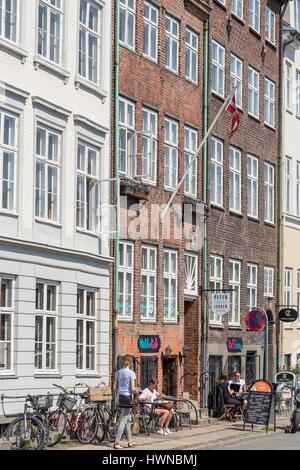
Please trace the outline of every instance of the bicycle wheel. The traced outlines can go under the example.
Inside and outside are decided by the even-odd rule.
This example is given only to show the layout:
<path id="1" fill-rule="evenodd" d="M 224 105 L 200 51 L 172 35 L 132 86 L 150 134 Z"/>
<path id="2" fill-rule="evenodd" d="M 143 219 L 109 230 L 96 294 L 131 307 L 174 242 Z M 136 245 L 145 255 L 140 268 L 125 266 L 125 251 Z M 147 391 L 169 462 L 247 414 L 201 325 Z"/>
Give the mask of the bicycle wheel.
<path id="1" fill-rule="evenodd" d="M 105 437 L 108 442 L 114 442 L 119 424 L 119 413 L 117 409 L 116 411 L 111 414 L 108 419 L 106 424 L 105 433 Z"/>
<path id="2" fill-rule="evenodd" d="M 78 438 L 81 443 L 86 444 L 91 443 L 95 437 L 97 433 L 98 425 L 98 415 L 95 407 L 89 406 L 84 408 L 79 417 L 77 424 L 77 430 L 76 428 Z"/>
<path id="3" fill-rule="evenodd" d="M 48 415 L 47 420 L 47 426 L 48 438 L 47 443 L 48 447 L 52 447 L 60 441 L 64 434 L 66 427 L 66 421 L 67 421 L 65 413 L 60 409 L 58 409 Z"/>
<path id="4" fill-rule="evenodd" d="M 6 433 L 6 439 L 9 443 L 12 450 L 37 450 L 42 449 L 44 445 L 46 440 L 46 432 L 45 428 L 43 424 L 38 418 L 32 416 L 27 416 L 26 419 L 27 424 L 25 427 L 25 420 L 23 415 L 22 417 L 16 418 L 8 427 Z"/>
<path id="5" fill-rule="evenodd" d="M 99 443 L 103 441 L 105 436 L 105 417 L 102 408 L 97 408 L 97 412 L 98 416 L 97 420 L 98 420 L 96 436 L 96 438 Z"/>

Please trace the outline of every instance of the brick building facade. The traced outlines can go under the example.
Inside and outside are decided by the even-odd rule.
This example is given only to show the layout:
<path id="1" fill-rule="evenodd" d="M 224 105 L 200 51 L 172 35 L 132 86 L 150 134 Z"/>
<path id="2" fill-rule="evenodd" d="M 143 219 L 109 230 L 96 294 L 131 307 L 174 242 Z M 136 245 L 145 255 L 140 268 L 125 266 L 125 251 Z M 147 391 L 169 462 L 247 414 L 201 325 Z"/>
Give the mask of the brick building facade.
<path id="1" fill-rule="evenodd" d="M 197 0 L 155 0 L 151 2 L 140 0 L 122 0 L 120 7 L 119 142 L 119 166 L 121 181 L 121 194 L 128 197 L 126 203 L 122 199 L 119 278 L 117 310 L 118 314 L 118 357 L 128 353 L 134 357 L 133 365 L 140 385 L 145 387 L 152 376 L 157 377 L 159 390 L 170 395 L 180 395 L 183 391 L 184 365 L 189 369 L 190 378 L 188 391 L 195 397 L 198 392 L 198 383 L 201 329 L 198 287 L 201 276 L 201 250 L 188 251 L 183 237 L 175 237 L 173 221 L 170 236 L 163 237 L 160 223 L 158 236 L 150 236 L 146 233 L 125 238 L 124 222 L 148 211 L 145 219 L 151 228 L 155 222 L 150 212 L 154 204 L 159 205 L 166 204 L 184 173 L 184 166 L 202 139 L 203 93 L 204 25 L 210 9 Z M 202 162 L 199 158 L 197 169 L 191 172 L 186 187 L 182 185 L 174 201 L 181 207 L 188 200 L 201 206 L 202 186 Z M 184 357 L 188 347 L 190 356 Z"/>

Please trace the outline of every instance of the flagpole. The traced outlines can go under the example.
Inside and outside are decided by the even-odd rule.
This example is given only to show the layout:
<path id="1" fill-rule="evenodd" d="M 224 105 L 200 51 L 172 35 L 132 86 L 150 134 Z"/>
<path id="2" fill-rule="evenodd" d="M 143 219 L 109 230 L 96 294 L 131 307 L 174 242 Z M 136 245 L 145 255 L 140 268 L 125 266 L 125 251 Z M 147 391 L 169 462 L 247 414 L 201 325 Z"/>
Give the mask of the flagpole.
<path id="1" fill-rule="evenodd" d="M 176 188 L 173 192 L 167 204 L 161 213 L 161 220 L 162 222 L 170 207 L 177 193 L 192 165 L 195 160 L 198 156 L 203 146 L 208 138 L 220 116 L 236 92 L 237 86 L 234 86 L 230 93 L 227 97 L 219 111 L 213 121 L 205 135 L 196 152 L 186 169 L 183 176 L 178 184 Z"/>

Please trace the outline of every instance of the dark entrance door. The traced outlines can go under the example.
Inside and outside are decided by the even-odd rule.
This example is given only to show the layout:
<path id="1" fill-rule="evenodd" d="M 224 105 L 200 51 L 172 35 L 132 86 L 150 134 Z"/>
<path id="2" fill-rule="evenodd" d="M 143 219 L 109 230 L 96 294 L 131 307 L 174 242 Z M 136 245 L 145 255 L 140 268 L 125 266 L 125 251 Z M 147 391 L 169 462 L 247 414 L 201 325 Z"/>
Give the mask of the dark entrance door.
<path id="1" fill-rule="evenodd" d="M 144 389 L 144 388 L 148 387 L 150 380 L 153 379 L 157 380 L 157 357 L 155 356 L 152 356 L 148 357 L 141 357 L 140 368 L 140 387 Z"/>
<path id="2" fill-rule="evenodd" d="M 256 352 L 254 351 L 248 351 L 246 357 L 246 375 L 245 379 L 247 385 L 250 385 L 257 379 L 256 374 Z"/>
<path id="3" fill-rule="evenodd" d="M 209 415 L 211 416 L 213 412 L 216 408 L 216 384 L 219 379 L 221 374 L 222 374 L 222 356 L 215 356 L 211 355 L 210 357 L 209 355 L 209 384 L 208 401 Z"/>
<path id="4" fill-rule="evenodd" d="M 177 369 L 176 358 L 164 358 L 163 361 L 163 393 L 168 396 L 177 396 Z"/>

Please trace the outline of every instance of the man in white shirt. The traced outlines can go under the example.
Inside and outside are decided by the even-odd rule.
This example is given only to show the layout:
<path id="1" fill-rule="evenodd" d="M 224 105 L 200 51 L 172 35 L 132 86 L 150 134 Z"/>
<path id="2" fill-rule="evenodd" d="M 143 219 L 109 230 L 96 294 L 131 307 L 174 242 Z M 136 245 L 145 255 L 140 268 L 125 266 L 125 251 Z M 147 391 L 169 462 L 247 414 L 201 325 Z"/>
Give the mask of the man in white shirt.
<path id="1" fill-rule="evenodd" d="M 230 385 L 232 384 L 235 385 L 239 385 L 239 387 L 238 391 L 235 391 L 235 396 L 240 400 L 242 404 L 244 409 L 247 407 L 247 395 L 245 395 L 246 390 L 247 392 L 245 380 L 241 379 L 241 375 L 239 371 L 235 371 L 234 374 L 234 379 L 230 380 L 229 383 L 228 389 L 231 389 Z"/>
<path id="2" fill-rule="evenodd" d="M 160 417 L 159 423 L 160 427 L 156 433 L 163 435 L 168 435 L 172 434 L 168 426 L 172 419 L 174 414 L 173 410 L 165 409 L 167 408 L 154 407 L 154 415 Z M 155 401 L 164 398 L 164 395 L 158 393 L 156 389 L 156 383 L 154 379 L 151 379 L 148 387 L 144 389 L 138 399 L 141 403 L 145 401 L 153 403 Z M 146 404 L 144 405 L 149 413 L 151 412 L 151 405 Z"/>

